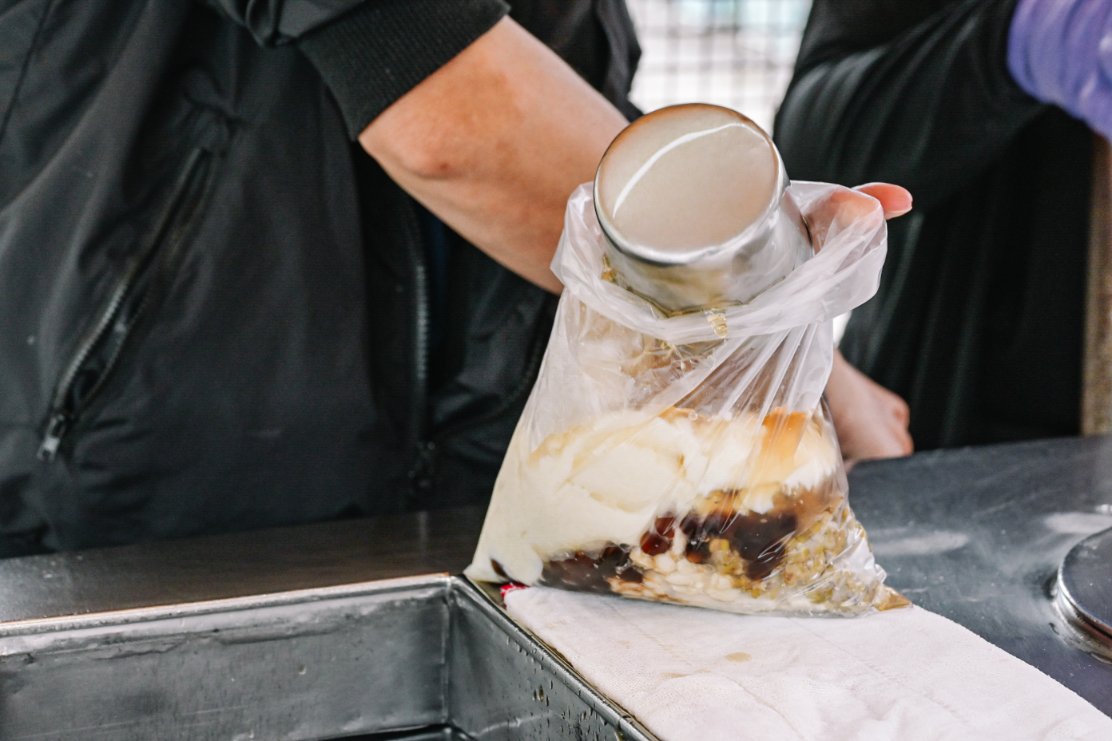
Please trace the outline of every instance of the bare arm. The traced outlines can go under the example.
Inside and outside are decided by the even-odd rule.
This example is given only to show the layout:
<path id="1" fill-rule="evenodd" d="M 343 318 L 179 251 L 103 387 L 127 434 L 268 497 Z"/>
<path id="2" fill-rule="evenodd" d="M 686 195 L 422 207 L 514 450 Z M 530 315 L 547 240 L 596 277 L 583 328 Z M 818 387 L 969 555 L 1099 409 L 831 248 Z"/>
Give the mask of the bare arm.
<path id="1" fill-rule="evenodd" d="M 607 145 L 627 123 L 624 117 L 554 54 L 510 19 L 505 19 L 378 116 L 360 135 L 359 141 L 397 183 L 469 241 L 514 272 L 556 293 L 561 287 L 548 268 L 561 232 L 566 199 L 578 184 L 590 180 Z"/>
<path id="2" fill-rule="evenodd" d="M 566 199 L 577 185 L 591 179 L 607 145 L 628 123 L 620 112 L 573 72 L 559 57 L 510 19 L 503 19 L 466 49 L 395 102 L 371 122 L 358 137 L 362 145 L 402 187 L 473 244 L 510 269 L 555 293 L 561 289 L 548 266 L 561 233 Z M 891 216 L 907 210 L 911 202 L 904 189 L 878 183 L 861 189 L 882 201 Z"/>

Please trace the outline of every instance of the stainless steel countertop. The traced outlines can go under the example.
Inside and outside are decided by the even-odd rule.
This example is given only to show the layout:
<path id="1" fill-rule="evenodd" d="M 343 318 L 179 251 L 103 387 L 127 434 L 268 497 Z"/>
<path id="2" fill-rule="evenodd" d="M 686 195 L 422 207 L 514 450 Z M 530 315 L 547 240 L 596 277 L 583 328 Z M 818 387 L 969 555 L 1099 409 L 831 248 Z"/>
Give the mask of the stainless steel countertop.
<path id="1" fill-rule="evenodd" d="M 457 573 L 465 567 L 476 544 L 484 512 L 479 508 L 468 508 L 359 520 L 353 520 L 59 554 L 0 560 L 0 635 L 5 634 L 5 625 L 26 621 L 310 589 L 420 575 Z"/>
<path id="2" fill-rule="evenodd" d="M 1112 667 L 1096 656 L 1056 610 L 1051 597 L 1057 567 L 1070 548 L 1093 533 L 1112 527 L 1112 437 L 1059 440 L 919 454 L 908 459 L 861 464 L 850 473 L 851 503 L 867 529 L 880 563 L 889 571 L 890 583 L 921 606 L 946 616 L 1052 676 L 1112 716 Z M 480 509 L 465 509 L 360 521 L 352 521 L 3 561 L 0 565 L 0 637 L 56 625 L 85 624 L 106 612 L 205 602 L 369 582 L 430 573 L 457 573 L 468 563 L 483 517 Z"/>

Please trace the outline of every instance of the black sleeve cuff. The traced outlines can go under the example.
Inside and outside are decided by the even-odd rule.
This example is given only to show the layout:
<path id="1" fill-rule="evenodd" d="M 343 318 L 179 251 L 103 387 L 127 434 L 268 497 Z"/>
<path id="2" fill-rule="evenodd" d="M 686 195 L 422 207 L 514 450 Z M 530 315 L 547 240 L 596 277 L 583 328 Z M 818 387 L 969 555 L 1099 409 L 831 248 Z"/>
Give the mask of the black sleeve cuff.
<path id="1" fill-rule="evenodd" d="M 381 112 L 489 30 L 509 11 L 503 0 L 369 0 L 336 21 L 304 36 L 298 43 L 302 51 L 317 69 L 338 102 L 350 135 L 354 139 Z"/>

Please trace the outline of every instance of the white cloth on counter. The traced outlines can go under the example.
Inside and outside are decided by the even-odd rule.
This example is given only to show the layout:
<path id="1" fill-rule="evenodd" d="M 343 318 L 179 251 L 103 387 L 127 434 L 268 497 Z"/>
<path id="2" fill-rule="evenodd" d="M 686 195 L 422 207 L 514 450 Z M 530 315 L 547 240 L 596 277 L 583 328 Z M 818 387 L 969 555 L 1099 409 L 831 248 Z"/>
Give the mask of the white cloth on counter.
<path id="1" fill-rule="evenodd" d="M 1066 687 L 953 622 L 915 606 L 853 619 L 746 616 L 539 587 L 510 591 L 506 596 L 507 611 L 521 624 L 565 657 L 586 680 L 630 713 L 652 732 L 667 741 L 735 739 L 900 739 L 1112 739 L 1112 720 Z"/>

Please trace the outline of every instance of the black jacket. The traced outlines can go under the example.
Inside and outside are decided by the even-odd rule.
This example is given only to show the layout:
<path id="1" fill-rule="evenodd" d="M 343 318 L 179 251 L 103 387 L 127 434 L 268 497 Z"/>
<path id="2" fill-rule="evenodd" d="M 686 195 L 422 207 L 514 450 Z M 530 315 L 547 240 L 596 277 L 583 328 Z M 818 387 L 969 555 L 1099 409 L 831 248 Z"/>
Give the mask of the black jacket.
<path id="1" fill-rule="evenodd" d="M 27 0 L 0 8 L 0 469 L 0 554 L 111 544 L 485 501 L 547 340 L 555 300 L 444 231 L 351 142 L 350 134 L 494 23 L 506 9 L 496 0 L 389 0 L 285 3 L 171 1 L 86 3 Z M 618 104 L 624 104 L 638 50 L 620 2 L 517 2 L 513 12 Z M 443 289 L 433 286 L 426 255 L 430 240 L 453 242 Z"/>
<path id="2" fill-rule="evenodd" d="M 1083 314 L 1092 139 L 1086 128 L 1060 111 L 1042 106 L 1019 89 L 1006 70 L 1007 33 L 1016 0 L 815 0 L 793 80 L 777 119 L 776 137 L 792 177 L 856 184 L 886 180 L 906 185 L 916 198 L 914 212 L 890 224 L 890 250 L 877 297 L 854 313 L 841 346 L 848 359 L 873 378 L 904 396 L 911 407 L 911 432 L 919 448 L 1077 434 L 1079 430 Z"/>

